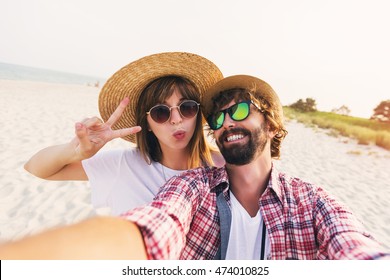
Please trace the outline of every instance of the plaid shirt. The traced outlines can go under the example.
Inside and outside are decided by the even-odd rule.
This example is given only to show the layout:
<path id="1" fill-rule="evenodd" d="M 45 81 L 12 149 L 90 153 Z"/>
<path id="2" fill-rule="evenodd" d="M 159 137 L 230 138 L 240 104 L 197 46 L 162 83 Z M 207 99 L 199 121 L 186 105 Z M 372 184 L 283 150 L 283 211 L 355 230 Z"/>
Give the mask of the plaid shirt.
<path id="1" fill-rule="evenodd" d="M 289 177 L 279 172 L 273 167 L 268 185 L 259 202 L 260 210 L 265 222 L 271 246 L 269 259 L 374 259 L 384 256 L 389 256 L 383 249 L 363 228 L 350 212 L 338 203 L 322 189 L 297 178 Z M 216 200 L 217 194 L 221 192 L 230 206 L 228 177 L 225 168 L 204 167 L 191 170 L 179 176 L 171 178 L 158 194 L 151 204 L 127 212 L 123 216 L 127 219 L 136 223 L 142 232 L 149 259 L 214 259 L 221 243 L 220 222 Z"/>

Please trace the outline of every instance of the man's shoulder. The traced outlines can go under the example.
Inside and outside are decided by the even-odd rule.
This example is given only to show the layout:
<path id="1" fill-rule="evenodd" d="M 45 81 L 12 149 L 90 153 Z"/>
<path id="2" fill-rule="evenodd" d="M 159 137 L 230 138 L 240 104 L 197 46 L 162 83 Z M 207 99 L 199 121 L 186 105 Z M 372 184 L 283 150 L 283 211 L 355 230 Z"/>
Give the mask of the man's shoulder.
<path id="1" fill-rule="evenodd" d="M 203 166 L 205 167 L 200 167 L 188 170 L 174 177 L 179 180 L 182 180 L 190 182 L 202 182 L 210 186 L 211 187 L 213 187 L 217 185 L 221 182 L 225 180 L 226 180 L 226 174 L 225 167 L 219 167 Z"/>
<path id="2" fill-rule="evenodd" d="M 278 180 L 278 184 L 281 189 L 284 193 L 289 193 L 293 195 L 295 197 L 307 196 L 311 196 L 315 194 L 319 191 L 322 191 L 322 188 L 306 179 L 289 175 L 289 174 L 282 172 L 278 172 L 277 176 Z"/>
<path id="3" fill-rule="evenodd" d="M 208 177 L 213 177 L 218 176 L 224 173 L 225 172 L 225 168 L 224 167 L 206 166 L 201 166 L 203 167 L 199 167 L 185 171 L 179 175 L 177 176 L 182 177 L 199 177 L 203 178 Z"/>

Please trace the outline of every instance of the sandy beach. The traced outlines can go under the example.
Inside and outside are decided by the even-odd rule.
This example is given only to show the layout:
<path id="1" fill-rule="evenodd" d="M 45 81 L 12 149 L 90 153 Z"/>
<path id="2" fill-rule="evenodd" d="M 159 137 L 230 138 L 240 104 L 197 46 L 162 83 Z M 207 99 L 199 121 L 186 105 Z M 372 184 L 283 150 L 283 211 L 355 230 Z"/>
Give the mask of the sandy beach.
<path id="1" fill-rule="evenodd" d="M 0 98 L 1 102 L 0 119 L 1 128 L 0 141 L 0 241 L 13 240 L 42 230 L 49 227 L 73 223 L 98 214 L 106 214 L 106 212 L 93 209 L 90 203 L 90 190 L 88 182 L 62 182 L 46 181 L 36 178 L 25 171 L 22 166 L 36 151 L 48 146 L 68 142 L 74 135 L 74 123 L 90 116 L 99 115 L 97 104 L 99 88 L 83 86 L 7 80 L 0 80 Z M 321 186 L 349 207 L 375 237 L 390 249 L 390 174 L 388 170 L 390 163 L 390 152 L 374 146 L 359 146 L 353 140 L 328 136 L 327 131 L 308 128 L 291 120 L 287 125 L 289 133 L 283 145 L 281 160 L 275 163 L 289 173 L 308 180 Z M 128 142 L 121 140 L 115 140 L 104 148 L 108 149 L 129 146 Z"/>

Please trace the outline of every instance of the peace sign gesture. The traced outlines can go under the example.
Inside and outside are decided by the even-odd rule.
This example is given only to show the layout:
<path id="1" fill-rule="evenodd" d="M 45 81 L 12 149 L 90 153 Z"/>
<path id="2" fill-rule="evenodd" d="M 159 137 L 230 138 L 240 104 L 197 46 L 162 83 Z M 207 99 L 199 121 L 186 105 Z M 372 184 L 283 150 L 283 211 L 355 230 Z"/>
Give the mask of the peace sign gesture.
<path id="1" fill-rule="evenodd" d="M 108 142 L 116 138 L 122 137 L 139 132 L 142 128 L 139 126 L 135 126 L 130 128 L 126 128 L 115 130 L 111 128 L 122 115 L 129 102 L 129 98 L 127 97 L 121 101 L 121 102 L 109 119 L 105 123 L 100 119 L 96 117 L 88 118 L 75 124 L 75 131 L 76 137 L 71 141 L 74 146 L 76 155 L 81 160 L 92 157 L 94 155 Z"/>

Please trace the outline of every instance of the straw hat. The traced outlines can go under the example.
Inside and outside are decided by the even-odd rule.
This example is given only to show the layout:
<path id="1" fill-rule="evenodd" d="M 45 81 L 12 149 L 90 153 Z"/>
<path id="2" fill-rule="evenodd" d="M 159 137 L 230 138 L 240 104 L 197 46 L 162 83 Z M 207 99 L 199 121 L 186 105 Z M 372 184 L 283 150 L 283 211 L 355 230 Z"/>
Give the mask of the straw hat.
<path id="1" fill-rule="evenodd" d="M 259 99 L 263 98 L 269 103 L 270 107 L 279 117 L 283 118 L 283 109 L 278 96 L 269 84 L 262 80 L 258 78 L 252 76 L 246 75 L 236 75 L 234 76 L 226 77 L 215 84 L 207 90 L 203 97 L 202 102 L 202 107 L 203 113 L 206 118 L 213 112 L 213 99 L 217 96 L 223 91 L 236 88 L 250 89 L 255 88 L 256 90 L 254 96 Z"/>
<path id="2" fill-rule="evenodd" d="M 202 97 L 205 91 L 211 86 L 223 78 L 222 74 L 218 67 L 210 61 L 205 58 L 195 54 L 182 52 L 167 52 L 147 56 L 130 63 L 119 70 L 104 84 L 99 96 L 99 109 L 102 120 L 107 121 L 119 104 L 126 96 L 130 98 L 129 104 L 118 121 L 114 124 L 113 129 L 118 129 L 130 127 L 137 125 L 135 115 L 140 94 L 149 83 L 158 78 L 171 75 L 183 77 L 192 82 Z M 135 142 L 135 135 L 130 135 L 122 138 L 128 141 Z"/>

